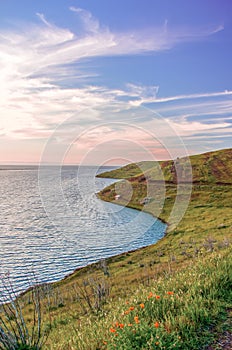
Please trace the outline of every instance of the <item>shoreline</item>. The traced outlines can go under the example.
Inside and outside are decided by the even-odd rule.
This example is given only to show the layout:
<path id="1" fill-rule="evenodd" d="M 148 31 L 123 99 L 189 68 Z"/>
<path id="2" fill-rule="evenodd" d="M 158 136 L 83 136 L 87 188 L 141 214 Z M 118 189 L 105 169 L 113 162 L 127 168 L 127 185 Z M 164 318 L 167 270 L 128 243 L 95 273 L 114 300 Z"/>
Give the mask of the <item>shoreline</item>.
<path id="1" fill-rule="evenodd" d="M 136 248 L 135 249 L 127 250 L 121 253 L 112 255 L 109 256 L 104 258 L 104 257 L 97 260 L 86 265 L 80 266 L 76 268 L 66 275 L 60 279 L 56 280 L 52 282 L 46 282 L 36 283 L 29 287 L 27 289 L 20 292 L 16 295 L 16 299 L 24 296 L 32 290 L 36 286 L 43 286 L 50 285 L 55 287 L 55 286 L 63 283 L 63 281 L 67 281 L 69 279 L 73 277 L 78 273 L 84 272 L 82 273 L 84 273 L 93 268 L 97 268 L 101 262 L 101 261 L 105 261 L 109 263 L 113 259 L 120 259 L 120 257 L 126 256 L 129 254 L 146 249 L 148 247 L 154 246 L 155 245 L 162 240 L 167 236 L 167 232 L 169 225 L 164 219 L 154 216 L 151 212 L 134 207 L 133 206 L 125 205 L 124 207 L 142 212 L 143 212 L 150 215 L 161 222 L 166 225 L 166 227 L 164 231 L 163 236 L 154 243 L 153 243 Z M 110 201 L 103 200 L 103 199 L 99 197 L 98 193 L 96 193 L 97 198 L 100 200 L 111 203 L 111 204 L 118 205 L 123 208 L 123 204 L 118 203 L 114 203 Z M 0 300 L 0 306 L 8 302 L 3 302 L 3 304 Z"/>
<path id="2" fill-rule="evenodd" d="M 101 259 L 86 265 L 81 266 L 74 269 L 73 271 L 66 275 L 61 279 L 57 281 L 45 283 L 42 284 L 52 284 L 61 283 L 74 275 L 84 269 L 89 269 L 92 267 L 96 267 L 102 261 L 106 261 L 110 259 L 119 258 L 128 254 L 142 250 L 148 247 L 154 246 L 156 244 L 162 240 L 167 236 L 167 230 L 169 226 L 169 225 L 165 220 L 158 217 L 155 217 L 151 212 L 147 211 L 142 211 L 150 215 L 154 218 L 160 221 L 167 226 L 164 232 L 164 235 L 154 243 L 152 243 L 148 245 L 134 249 L 125 251 L 121 253 L 104 258 L 101 258 Z M 131 209 L 136 210 L 141 212 L 142 210 L 127 205 L 126 207 Z M 109 201 L 105 201 L 106 202 L 113 204 L 121 206 L 124 206 L 118 203 L 113 203 Z M 98 199 L 104 201 L 104 200 L 99 197 L 97 192 L 96 196 L 97 194 Z"/>
<path id="3" fill-rule="evenodd" d="M 101 259 L 95 262 L 79 267 L 78 267 L 64 277 L 60 280 L 55 282 L 51 282 L 47 284 L 58 284 L 70 278 L 76 274 L 84 269 L 90 269 L 91 267 L 95 267 L 103 260 L 107 262 L 107 260 L 115 258 L 116 259 L 131 253 L 139 251 L 155 245 L 166 237 L 168 233 L 167 231 L 169 227 L 170 226 L 168 222 L 163 219 L 159 217 L 154 216 L 154 214 L 148 211 L 137 208 L 132 205 L 125 205 L 124 207 L 125 207 L 142 212 L 143 212 L 150 215 L 154 218 L 160 221 L 164 224 L 166 225 L 166 229 L 165 229 L 163 237 L 159 239 L 154 243 L 145 246 L 130 250 L 128 250 L 122 253 L 110 256 L 105 258 L 101 258 Z M 99 194 L 102 190 L 97 193 L 96 194 L 97 198 L 101 200 L 115 205 L 118 205 L 123 208 L 123 204 L 118 203 L 114 203 L 110 201 L 104 200 L 99 196 Z M 122 179 L 113 179 L 116 181 L 120 181 Z M 111 179 L 112 181 L 112 178 L 105 178 L 107 179 Z"/>

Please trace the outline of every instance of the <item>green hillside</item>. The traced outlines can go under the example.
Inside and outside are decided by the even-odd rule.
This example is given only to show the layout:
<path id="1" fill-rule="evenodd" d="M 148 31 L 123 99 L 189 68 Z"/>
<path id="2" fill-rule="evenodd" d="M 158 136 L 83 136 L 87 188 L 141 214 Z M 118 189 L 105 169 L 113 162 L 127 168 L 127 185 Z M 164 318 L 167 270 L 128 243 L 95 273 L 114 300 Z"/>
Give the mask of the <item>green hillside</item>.
<path id="1" fill-rule="evenodd" d="M 140 174 L 144 171 L 148 170 L 154 167 L 155 163 L 151 161 L 142 161 L 144 162 L 132 163 L 131 163 L 118 169 L 112 170 L 113 171 L 104 172 L 96 176 L 102 178 L 107 178 L 124 179 L 139 175 Z"/>
<path id="2" fill-rule="evenodd" d="M 179 168 L 181 172 L 179 180 L 183 182 L 190 176 L 189 171 L 188 164 L 186 166 L 186 158 L 183 158 L 174 160 L 156 162 L 148 161 L 129 164 L 121 168 L 98 175 L 100 177 L 105 177 L 121 179 L 129 179 L 129 178 L 144 174 L 147 179 L 157 180 L 158 181 L 164 179 L 169 182 L 176 183 L 176 168 Z M 192 168 L 192 181 L 195 183 L 227 183 L 232 184 L 232 149 L 228 149 L 226 150 L 215 151 L 189 157 Z M 189 172 L 186 174 L 185 171 Z"/>

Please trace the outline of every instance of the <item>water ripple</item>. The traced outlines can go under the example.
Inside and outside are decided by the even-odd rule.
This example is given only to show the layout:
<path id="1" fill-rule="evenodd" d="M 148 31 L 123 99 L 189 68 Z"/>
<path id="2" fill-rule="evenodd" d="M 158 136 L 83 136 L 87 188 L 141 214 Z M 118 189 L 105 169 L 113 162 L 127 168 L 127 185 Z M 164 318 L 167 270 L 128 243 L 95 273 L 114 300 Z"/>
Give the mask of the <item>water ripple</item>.
<path id="1" fill-rule="evenodd" d="M 120 207 L 115 213 L 115 205 L 98 200 L 94 194 L 88 176 L 90 170 L 86 167 L 82 179 L 82 193 L 77 185 L 77 167 L 64 167 L 61 176 L 62 192 L 69 210 L 64 217 L 62 203 L 54 202 L 52 197 L 46 196 L 56 210 L 58 217 L 55 225 L 47 215 L 41 200 L 38 182 L 38 170 L 34 168 L 23 170 L 4 170 L 0 172 L 0 273 L 9 272 L 15 289 L 21 291 L 28 287 L 31 273 L 35 274 L 38 281 L 43 282 L 49 282 L 59 280 L 77 268 L 107 257 L 154 243 L 163 236 L 166 226 L 146 213 L 140 213 L 136 210 Z M 96 179 L 95 192 L 103 188 L 114 181 L 107 179 Z M 52 185 L 52 179 L 48 178 L 48 190 Z M 0 285 L 0 299 L 2 290 Z"/>

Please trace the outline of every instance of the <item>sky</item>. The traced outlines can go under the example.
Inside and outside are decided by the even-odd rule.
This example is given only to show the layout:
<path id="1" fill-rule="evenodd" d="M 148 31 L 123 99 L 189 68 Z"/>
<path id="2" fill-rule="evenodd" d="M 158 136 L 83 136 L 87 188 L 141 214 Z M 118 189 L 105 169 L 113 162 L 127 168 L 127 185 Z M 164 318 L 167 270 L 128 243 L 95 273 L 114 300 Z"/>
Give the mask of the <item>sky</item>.
<path id="1" fill-rule="evenodd" d="M 231 71 L 232 53 L 232 0 L 110 0 L 93 1 L 89 0 L 33 0 L 0 0 L 0 148 L 0 163 L 54 163 L 77 164 L 122 164 L 134 161 L 172 158 L 231 147 L 232 131 L 232 75 Z"/>

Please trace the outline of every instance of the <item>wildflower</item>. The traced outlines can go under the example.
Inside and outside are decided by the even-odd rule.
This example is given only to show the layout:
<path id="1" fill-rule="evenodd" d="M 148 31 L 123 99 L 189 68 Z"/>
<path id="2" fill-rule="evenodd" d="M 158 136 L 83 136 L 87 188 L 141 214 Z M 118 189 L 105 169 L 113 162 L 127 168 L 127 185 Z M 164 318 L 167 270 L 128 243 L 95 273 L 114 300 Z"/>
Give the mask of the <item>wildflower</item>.
<path id="1" fill-rule="evenodd" d="M 155 297 L 157 300 L 161 298 L 159 297 L 161 296 L 157 295 Z"/>
<path id="2" fill-rule="evenodd" d="M 168 291 L 167 294 L 169 295 L 173 295 L 175 293 L 172 291 Z"/>
<path id="3" fill-rule="evenodd" d="M 133 311 L 134 309 L 134 307 L 132 305 L 129 309 L 129 310 Z"/>
<path id="4" fill-rule="evenodd" d="M 151 291 L 148 295 L 148 299 L 152 298 L 153 297 L 153 293 Z"/>
<path id="5" fill-rule="evenodd" d="M 144 303 L 141 303 L 140 306 L 142 309 L 145 307 Z"/>
<path id="6" fill-rule="evenodd" d="M 124 315 L 126 315 L 130 313 L 130 310 L 126 310 L 125 312 L 124 310 Z"/>
<path id="7" fill-rule="evenodd" d="M 121 329 L 124 328 L 124 324 L 120 323 L 119 326 Z"/>
<path id="8" fill-rule="evenodd" d="M 158 340 L 155 344 L 155 345 L 159 345 L 159 344 Z"/>
<path id="9" fill-rule="evenodd" d="M 158 328 L 159 326 L 159 322 L 156 321 L 154 324 L 155 328 Z"/>
<path id="10" fill-rule="evenodd" d="M 133 325 L 130 323 L 127 325 L 130 327 Z"/>
<path id="11" fill-rule="evenodd" d="M 116 330 L 114 328 L 110 328 L 110 332 L 112 333 L 116 333 Z"/>
<path id="12" fill-rule="evenodd" d="M 140 317 L 136 316 L 135 315 L 134 320 L 136 324 L 140 323 L 139 318 Z"/>
<path id="13" fill-rule="evenodd" d="M 119 327 L 119 322 L 116 322 L 115 325 L 115 327 Z"/>

